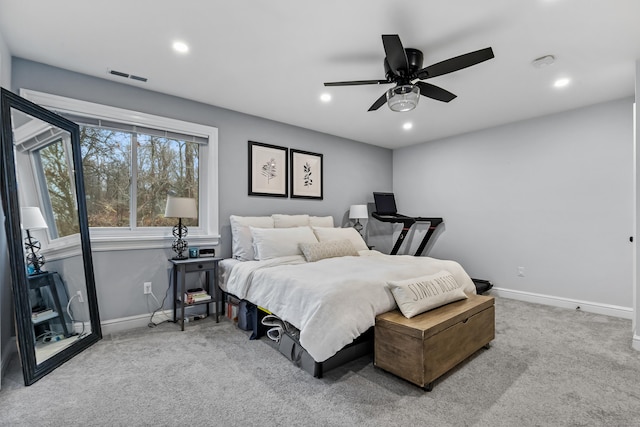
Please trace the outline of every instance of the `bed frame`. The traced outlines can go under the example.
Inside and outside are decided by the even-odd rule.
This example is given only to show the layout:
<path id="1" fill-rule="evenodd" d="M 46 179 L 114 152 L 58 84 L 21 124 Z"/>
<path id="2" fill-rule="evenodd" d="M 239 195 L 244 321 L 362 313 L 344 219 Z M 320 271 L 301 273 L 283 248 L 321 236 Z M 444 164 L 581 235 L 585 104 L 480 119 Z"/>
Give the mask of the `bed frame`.
<path id="1" fill-rule="evenodd" d="M 361 357 L 373 354 L 374 338 L 374 327 L 372 327 L 362 334 L 355 340 L 346 346 L 337 353 L 328 359 L 322 362 L 316 362 L 307 352 L 297 339 L 289 334 L 284 333 L 279 343 L 269 340 L 271 345 L 274 347 L 288 359 L 307 372 L 317 378 L 322 378 L 325 373 L 331 370 Z M 250 314 L 252 327 L 251 340 L 259 339 L 265 335 L 268 328 L 260 322 L 268 314 L 254 304 L 248 302 L 247 308 Z"/>

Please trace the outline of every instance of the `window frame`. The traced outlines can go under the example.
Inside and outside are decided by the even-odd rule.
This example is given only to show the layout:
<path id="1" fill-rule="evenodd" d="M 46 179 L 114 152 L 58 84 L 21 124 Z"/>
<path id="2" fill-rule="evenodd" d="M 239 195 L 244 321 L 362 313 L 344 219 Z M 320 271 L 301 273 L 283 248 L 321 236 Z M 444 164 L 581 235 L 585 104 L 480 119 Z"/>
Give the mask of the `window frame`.
<path id="1" fill-rule="evenodd" d="M 26 89 L 20 89 L 20 96 L 57 113 L 68 114 L 118 122 L 207 138 L 208 144 L 200 144 L 199 155 L 199 198 L 198 227 L 190 227 L 187 239 L 193 246 L 215 246 L 219 244 L 218 174 L 218 129 L 214 127 L 85 101 Z M 137 227 L 134 223 L 132 228 L 126 227 L 90 227 L 91 242 L 93 251 L 102 251 L 165 248 L 170 247 L 174 239 L 170 227 Z M 64 238 L 47 241 L 46 251 L 51 259 L 79 253 L 80 248 L 69 247 Z M 34 174 L 35 166 L 34 156 L 29 152 Z M 37 192 L 43 191 L 35 181 Z"/>

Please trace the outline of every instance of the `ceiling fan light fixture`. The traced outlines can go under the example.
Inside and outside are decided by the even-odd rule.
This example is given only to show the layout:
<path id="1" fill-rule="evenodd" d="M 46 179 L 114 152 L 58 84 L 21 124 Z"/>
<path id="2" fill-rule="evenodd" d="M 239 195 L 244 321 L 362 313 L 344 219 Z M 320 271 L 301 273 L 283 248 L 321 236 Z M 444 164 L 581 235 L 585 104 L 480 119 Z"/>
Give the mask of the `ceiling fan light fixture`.
<path id="1" fill-rule="evenodd" d="M 393 111 L 398 112 L 404 112 L 413 110 L 418 104 L 420 93 L 419 87 L 415 85 L 400 85 L 387 91 L 386 95 L 389 108 Z"/>

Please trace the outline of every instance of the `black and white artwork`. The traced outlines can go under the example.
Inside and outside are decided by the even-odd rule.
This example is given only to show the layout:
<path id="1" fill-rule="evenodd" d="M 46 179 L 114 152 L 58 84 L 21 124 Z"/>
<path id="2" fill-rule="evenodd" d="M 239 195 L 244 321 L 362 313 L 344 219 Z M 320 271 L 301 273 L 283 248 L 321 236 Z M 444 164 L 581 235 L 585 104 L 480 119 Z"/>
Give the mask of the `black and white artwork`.
<path id="1" fill-rule="evenodd" d="M 249 184 L 248 195 L 255 196 L 288 197 L 287 187 L 288 165 L 287 148 L 253 141 L 249 141 L 249 162 L 248 169 L 249 173 L 248 180 Z"/>
<path id="2" fill-rule="evenodd" d="M 291 192 L 291 198 L 323 199 L 323 155 L 294 149 L 290 149 L 291 178 L 290 182 Z"/>

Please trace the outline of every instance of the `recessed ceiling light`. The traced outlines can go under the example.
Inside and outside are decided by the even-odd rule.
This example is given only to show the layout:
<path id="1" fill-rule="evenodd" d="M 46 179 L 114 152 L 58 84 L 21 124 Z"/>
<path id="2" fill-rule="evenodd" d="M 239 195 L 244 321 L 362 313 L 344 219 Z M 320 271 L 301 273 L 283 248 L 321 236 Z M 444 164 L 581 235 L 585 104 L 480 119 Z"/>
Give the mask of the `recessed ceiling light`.
<path id="1" fill-rule="evenodd" d="M 413 126 L 414 125 L 410 122 L 407 122 L 403 124 L 403 129 L 406 130 L 410 130 Z"/>
<path id="2" fill-rule="evenodd" d="M 326 103 L 327 102 L 331 101 L 331 95 L 328 93 L 322 93 L 320 97 L 321 101 Z"/>
<path id="3" fill-rule="evenodd" d="M 179 41 L 177 41 L 172 44 L 174 50 L 180 53 L 185 53 L 189 51 L 189 48 L 187 44 L 183 42 Z"/>
<path id="4" fill-rule="evenodd" d="M 560 88 L 565 87 L 569 84 L 571 80 L 568 78 L 560 78 L 556 80 L 553 85 L 556 88 Z"/>

